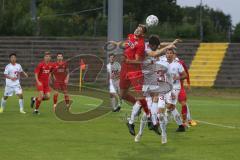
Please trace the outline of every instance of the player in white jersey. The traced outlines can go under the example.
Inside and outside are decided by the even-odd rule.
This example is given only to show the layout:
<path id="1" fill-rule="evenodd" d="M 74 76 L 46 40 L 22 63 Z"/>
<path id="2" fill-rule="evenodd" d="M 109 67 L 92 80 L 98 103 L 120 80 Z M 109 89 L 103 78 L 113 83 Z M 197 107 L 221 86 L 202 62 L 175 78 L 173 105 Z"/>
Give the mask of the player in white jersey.
<path id="1" fill-rule="evenodd" d="M 113 54 L 109 54 L 109 63 L 107 65 L 108 79 L 110 95 L 111 103 L 113 110 L 113 112 L 119 112 L 121 108 L 120 90 L 119 83 L 120 79 L 119 78 L 120 74 L 121 66 L 117 61 L 116 63 L 115 55 Z"/>
<path id="2" fill-rule="evenodd" d="M 9 96 L 12 96 L 14 92 L 19 98 L 20 113 L 25 114 L 26 112 L 24 111 L 23 96 L 22 89 L 20 83 L 20 74 L 22 73 L 26 76 L 24 77 L 28 77 L 28 76 L 23 70 L 20 64 L 16 63 L 16 55 L 17 54 L 13 53 L 9 55 L 10 62 L 5 68 L 4 75 L 6 79 L 6 83 L 5 88 L 4 95 L 1 100 L 1 104 L 0 113 L 1 113 L 5 110 L 6 102 Z"/>
<path id="3" fill-rule="evenodd" d="M 151 112 L 151 118 L 153 126 L 152 125 L 154 131 L 159 134 L 158 128 L 159 124 L 162 131 L 162 143 L 167 143 L 166 126 L 167 122 L 167 118 L 165 114 L 165 93 L 169 92 L 172 88 L 172 86 L 169 82 L 169 75 L 167 75 L 168 67 L 169 65 L 167 61 L 157 60 L 159 59 L 154 56 L 158 56 L 162 54 L 169 48 L 173 48 L 174 46 L 179 40 L 176 40 L 172 43 L 168 43 L 167 47 L 162 48 L 162 50 L 157 50 L 158 47 L 160 43 L 159 37 L 154 35 L 149 37 L 149 43 L 146 43 L 145 50 L 146 53 L 148 57 L 143 65 L 143 71 L 145 79 L 143 90 L 146 94 L 146 98 L 149 108 Z M 147 119 L 146 115 L 143 114 L 142 119 L 141 117 L 140 127 L 139 131 L 135 138 L 135 142 L 136 142 L 140 141 L 141 135 L 142 137 L 144 127 L 146 123 Z M 149 61 L 151 61 L 152 65 L 149 64 Z"/>
<path id="4" fill-rule="evenodd" d="M 180 92 L 181 86 L 180 80 L 182 80 L 186 79 L 187 75 L 182 65 L 177 61 L 175 59 L 176 50 L 174 49 L 168 49 L 166 53 L 166 57 L 169 64 L 169 74 L 170 74 L 172 78 L 171 79 L 173 86 L 173 87 L 172 91 L 167 94 L 166 97 L 166 101 L 168 110 L 171 111 L 172 114 L 175 120 L 179 127 L 178 128 L 176 131 L 179 132 L 184 132 L 185 130 L 185 128 L 182 122 L 181 117 L 176 107 L 177 102 L 179 93 Z"/>

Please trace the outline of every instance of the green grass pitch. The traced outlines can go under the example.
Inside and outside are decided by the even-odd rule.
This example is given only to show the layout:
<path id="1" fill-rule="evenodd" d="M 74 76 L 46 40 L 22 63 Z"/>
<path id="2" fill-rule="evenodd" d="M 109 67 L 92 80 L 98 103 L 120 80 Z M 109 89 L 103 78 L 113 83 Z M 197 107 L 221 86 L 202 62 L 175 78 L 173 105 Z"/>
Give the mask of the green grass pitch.
<path id="1" fill-rule="evenodd" d="M 32 111 L 29 106 L 29 98 L 37 92 L 30 90 L 24 90 L 26 116 L 20 114 L 17 100 L 15 96 L 10 98 L 7 102 L 6 111 L 0 115 L 0 159 L 3 160 L 157 160 L 161 159 L 168 160 L 224 160 L 228 159 L 235 160 L 239 160 L 240 154 L 239 150 L 240 146 L 240 99 L 229 97 L 225 98 L 201 96 L 190 96 L 189 102 L 192 112 L 193 118 L 204 122 L 198 124 L 198 126 L 189 128 L 186 133 L 175 133 L 176 125 L 173 121 L 168 125 L 168 143 L 165 145 L 161 145 L 160 137 L 150 131 L 146 128 L 140 143 L 134 143 L 134 138 L 129 134 L 125 123 L 122 119 L 126 113 L 130 113 L 130 106 L 125 105 L 120 113 L 110 113 L 103 117 L 86 122 L 65 122 L 57 119 L 52 110 L 52 99 L 47 102 L 43 102 L 40 109 L 41 115 L 37 116 L 32 115 Z M 73 96 L 72 98 L 75 104 L 82 104 L 72 106 L 72 112 L 84 111 L 93 108 L 101 102 L 100 100 L 78 96 Z M 137 124 L 137 130 L 139 125 Z"/>

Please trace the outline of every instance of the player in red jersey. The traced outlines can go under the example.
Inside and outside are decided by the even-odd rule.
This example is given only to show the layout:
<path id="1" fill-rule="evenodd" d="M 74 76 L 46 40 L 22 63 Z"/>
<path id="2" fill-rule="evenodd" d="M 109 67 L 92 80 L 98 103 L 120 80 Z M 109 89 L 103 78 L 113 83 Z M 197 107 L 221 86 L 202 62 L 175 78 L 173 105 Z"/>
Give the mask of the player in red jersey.
<path id="1" fill-rule="evenodd" d="M 187 97 L 186 92 L 184 86 L 184 80 L 180 80 L 181 84 L 181 88 L 178 96 L 178 100 L 182 107 L 182 111 L 181 111 L 183 123 L 187 126 L 188 124 L 186 123 L 189 123 L 189 125 L 194 126 L 198 124 L 193 120 L 191 119 L 190 112 L 189 108 L 187 104 Z M 189 74 L 188 69 L 184 61 L 182 60 L 178 60 L 179 62 L 183 67 L 185 72 L 186 72 L 187 76 L 186 81 L 187 79 L 187 89 L 190 90 L 190 78 Z"/>
<path id="2" fill-rule="evenodd" d="M 134 119 L 142 106 L 145 112 L 149 117 L 150 119 L 150 113 L 144 96 L 143 98 L 142 89 L 144 79 L 142 71 L 142 64 L 144 60 L 145 51 L 145 47 L 144 36 L 147 30 L 145 25 L 140 24 L 136 29 L 133 34 L 129 34 L 127 39 L 125 43 L 124 58 L 122 59 L 124 59 L 121 65 L 120 80 L 120 92 L 121 98 L 133 104 L 134 104 L 133 107 L 130 119 L 127 124 L 129 131 L 131 135 L 135 135 L 134 124 Z M 135 92 L 138 94 L 138 98 L 136 98 L 129 94 L 129 90 L 131 86 L 134 87 Z"/>
<path id="3" fill-rule="evenodd" d="M 51 74 L 53 67 L 52 63 L 50 62 L 51 58 L 50 52 L 45 52 L 44 58 L 43 61 L 41 61 L 35 69 L 34 71 L 35 75 L 36 82 L 36 86 L 39 93 L 38 97 L 32 97 L 31 100 L 31 107 L 33 108 L 35 102 L 36 102 L 35 109 L 33 113 L 35 114 L 39 114 L 39 112 L 38 110 L 42 101 L 47 100 L 49 100 L 50 96 L 50 93 L 49 78 Z"/>
<path id="4" fill-rule="evenodd" d="M 67 93 L 67 86 L 69 79 L 69 73 L 68 64 L 64 61 L 63 60 L 63 54 L 61 53 L 57 53 L 57 60 L 53 65 L 53 78 L 54 82 L 53 86 L 55 91 L 53 98 L 54 105 L 53 106 L 54 112 L 55 110 L 58 99 L 58 91 L 62 91 L 64 93 L 64 97 L 67 108 L 69 107 L 69 95 Z"/>

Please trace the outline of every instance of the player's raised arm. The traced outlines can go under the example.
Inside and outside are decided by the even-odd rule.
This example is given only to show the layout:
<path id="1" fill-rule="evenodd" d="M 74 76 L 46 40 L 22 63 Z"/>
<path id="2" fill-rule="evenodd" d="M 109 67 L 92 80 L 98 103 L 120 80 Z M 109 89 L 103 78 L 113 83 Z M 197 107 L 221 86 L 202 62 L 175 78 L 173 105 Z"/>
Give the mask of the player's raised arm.
<path id="1" fill-rule="evenodd" d="M 165 54 L 165 53 L 168 49 L 175 48 L 177 47 L 173 44 L 170 44 L 166 46 L 163 48 L 155 50 L 157 51 L 152 51 L 148 53 L 147 52 L 148 56 L 155 57 L 160 56 L 164 54 Z"/>
<path id="2" fill-rule="evenodd" d="M 124 49 L 126 45 L 126 42 L 122 41 L 116 42 L 118 41 L 108 41 L 107 44 L 113 44 L 118 46 L 122 46 L 120 47 Z"/>
<path id="3" fill-rule="evenodd" d="M 178 43 L 183 41 L 180 39 L 176 39 L 172 42 L 162 42 L 159 47 L 162 48 L 160 47 L 164 47 L 170 45 L 176 45 Z"/>

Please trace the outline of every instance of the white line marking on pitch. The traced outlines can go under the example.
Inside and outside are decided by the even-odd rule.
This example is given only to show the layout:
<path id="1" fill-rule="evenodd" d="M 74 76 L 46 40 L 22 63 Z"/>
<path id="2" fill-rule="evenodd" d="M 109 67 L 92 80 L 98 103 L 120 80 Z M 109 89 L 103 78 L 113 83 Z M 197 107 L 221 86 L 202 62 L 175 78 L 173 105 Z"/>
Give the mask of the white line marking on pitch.
<path id="1" fill-rule="evenodd" d="M 87 104 L 85 105 L 92 106 L 98 106 L 98 104 Z"/>
<path id="2" fill-rule="evenodd" d="M 219 124 L 211 123 L 206 121 L 196 120 L 196 121 L 201 123 L 210 125 L 215 126 L 226 128 L 233 129 L 239 129 L 239 127 L 231 126 Z"/>

